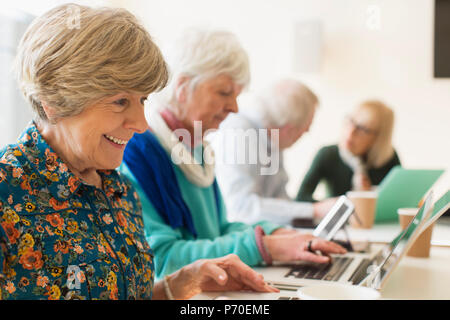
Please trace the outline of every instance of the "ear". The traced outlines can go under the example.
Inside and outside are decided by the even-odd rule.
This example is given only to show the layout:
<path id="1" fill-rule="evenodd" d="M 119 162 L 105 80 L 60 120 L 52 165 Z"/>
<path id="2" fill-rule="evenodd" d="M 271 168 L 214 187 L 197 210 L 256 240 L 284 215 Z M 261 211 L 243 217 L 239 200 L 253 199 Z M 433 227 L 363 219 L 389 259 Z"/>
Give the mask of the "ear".
<path id="1" fill-rule="evenodd" d="M 184 103 L 187 101 L 188 95 L 188 86 L 190 82 L 191 78 L 185 76 L 181 76 L 177 81 L 175 86 L 176 98 L 178 103 Z"/>
<path id="2" fill-rule="evenodd" d="M 56 114 L 57 114 L 56 110 L 52 107 L 44 100 L 41 99 L 40 102 L 43 110 L 47 118 L 50 123 L 56 123 L 56 118 L 57 118 Z"/>

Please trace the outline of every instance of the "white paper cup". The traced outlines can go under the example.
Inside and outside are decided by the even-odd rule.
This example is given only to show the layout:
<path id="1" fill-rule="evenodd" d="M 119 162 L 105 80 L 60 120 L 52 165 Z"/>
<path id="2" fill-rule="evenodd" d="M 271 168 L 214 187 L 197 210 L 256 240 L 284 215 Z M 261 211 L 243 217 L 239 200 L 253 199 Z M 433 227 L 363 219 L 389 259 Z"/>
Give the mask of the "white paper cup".
<path id="1" fill-rule="evenodd" d="M 399 215 L 414 216 L 418 213 L 419 208 L 399 208 L 397 211 L 397 212 Z"/>
<path id="2" fill-rule="evenodd" d="M 346 284 L 338 283 L 328 283 L 326 284 L 320 284 L 302 287 L 303 288 L 298 289 L 297 294 L 300 299 L 307 300 L 375 300 L 380 299 L 381 295 L 377 290 L 371 288 Z"/>
<path id="3" fill-rule="evenodd" d="M 352 198 L 370 198 L 368 199 L 378 198 L 378 192 L 375 190 L 372 190 L 368 191 L 350 191 L 346 192 L 347 197 Z"/>

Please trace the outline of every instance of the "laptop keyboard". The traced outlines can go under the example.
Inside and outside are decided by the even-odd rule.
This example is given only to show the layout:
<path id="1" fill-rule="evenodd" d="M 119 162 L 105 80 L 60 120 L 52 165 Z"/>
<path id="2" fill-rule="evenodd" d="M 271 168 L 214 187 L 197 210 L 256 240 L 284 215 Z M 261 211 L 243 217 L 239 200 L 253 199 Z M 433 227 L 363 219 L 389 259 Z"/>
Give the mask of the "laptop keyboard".
<path id="1" fill-rule="evenodd" d="M 349 280 L 352 284 L 359 284 L 368 274 L 368 272 L 367 272 L 370 265 L 372 264 L 373 260 L 369 259 L 363 259 L 359 266 L 358 266 L 352 275 Z"/>
<path id="2" fill-rule="evenodd" d="M 295 278 L 306 279 L 325 280 L 330 281 L 337 281 L 345 271 L 354 259 L 350 257 L 334 257 L 332 263 L 328 264 L 308 264 L 293 266 L 285 276 L 287 278 L 291 277 Z"/>

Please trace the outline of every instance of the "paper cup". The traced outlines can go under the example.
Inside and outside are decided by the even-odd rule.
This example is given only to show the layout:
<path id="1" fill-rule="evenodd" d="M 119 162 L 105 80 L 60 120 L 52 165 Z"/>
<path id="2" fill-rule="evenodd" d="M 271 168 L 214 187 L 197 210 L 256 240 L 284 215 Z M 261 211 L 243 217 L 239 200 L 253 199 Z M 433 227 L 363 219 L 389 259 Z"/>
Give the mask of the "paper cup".
<path id="1" fill-rule="evenodd" d="M 329 283 L 327 284 L 320 284 L 302 287 L 297 292 L 298 297 L 304 300 L 375 300 L 380 299 L 381 295 L 377 290 L 371 288 L 346 284 L 338 283 Z"/>
<path id="2" fill-rule="evenodd" d="M 432 232 L 434 224 L 433 224 L 423 231 L 412 245 L 408 251 L 407 256 L 424 258 L 429 257 L 430 253 Z M 406 228 L 413 219 L 418 212 L 419 208 L 399 208 L 397 211 L 399 219 L 402 230 Z"/>
<path id="3" fill-rule="evenodd" d="M 378 196 L 377 192 L 373 191 L 350 191 L 345 194 L 355 206 L 355 211 L 350 219 L 350 225 L 354 228 L 358 228 L 369 229 L 373 226 L 375 218 L 375 214 L 376 204 Z"/>

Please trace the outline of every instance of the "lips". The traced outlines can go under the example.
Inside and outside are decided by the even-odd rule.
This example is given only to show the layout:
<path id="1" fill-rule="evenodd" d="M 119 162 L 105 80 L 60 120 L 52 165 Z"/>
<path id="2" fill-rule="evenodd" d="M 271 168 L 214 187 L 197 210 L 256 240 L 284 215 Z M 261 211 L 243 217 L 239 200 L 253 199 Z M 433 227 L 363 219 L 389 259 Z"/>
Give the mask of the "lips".
<path id="1" fill-rule="evenodd" d="M 223 121 L 227 118 L 228 114 L 227 112 L 225 115 L 219 115 L 215 117 L 218 121 L 222 122 Z"/>
<path id="2" fill-rule="evenodd" d="M 124 140 L 108 135 L 105 134 L 104 137 L 114 143 L 118 145 L 126 145 L 128 142 L 128 140 Z"/>

